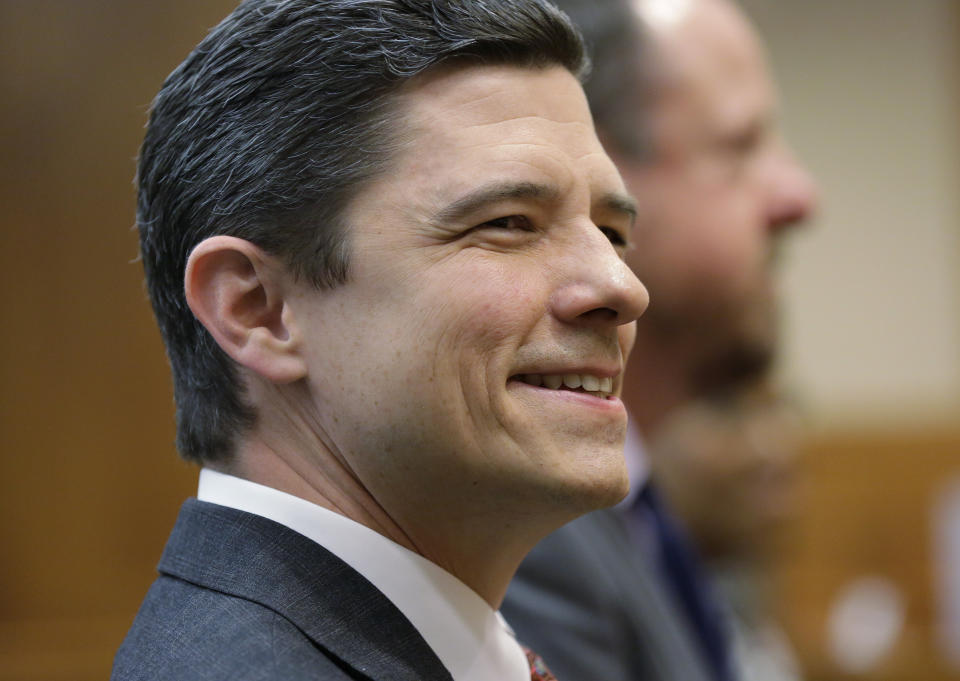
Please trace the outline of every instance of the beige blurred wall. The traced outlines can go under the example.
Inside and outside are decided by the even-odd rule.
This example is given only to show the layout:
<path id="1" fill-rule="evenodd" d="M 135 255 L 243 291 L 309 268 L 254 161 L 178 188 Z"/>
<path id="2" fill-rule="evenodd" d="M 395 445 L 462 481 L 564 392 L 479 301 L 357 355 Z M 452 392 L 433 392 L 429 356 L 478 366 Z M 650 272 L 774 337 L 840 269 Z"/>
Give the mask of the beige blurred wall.
<path id="1" fill-rule="evenodd" d="M 788 627 L 810 681 L 849 679 L 924 681 L 960 678 L 960 664 L 950 664 L 943 640 L 947 595 L 936 575 L 960 569 L 960 564 L 945 564 L 936 531 L 938 501 L 960 474 L 960 83 L 960 2 L 953 0 L 742 0 L 764 34 L 782 93 L 784 126 L 792 144 L 820 181 L 823 198 L 822 212 L 808 231 L 794 235 L 785 260 L 785 352 L 781 370 L 812 413 L 816 426 L 801 457 L 806 493 L 791 545 L 780 567 L 780 598 Z M 830 620 L 850 588 L 869 579 L 889 586 L 902 604 L 896 632 L 875 659 L 859 671 L 844 668 L 834 651 L 840 639 L 830 635 Z"/>
<path id="2" fill-rule="evenodd" d="M 832 426 L 898 427 L 960 422 L 960 54 L 958 48 L 960 1 L 947 0 L 747 0 L 743 2 L 766 38 L 782 93 L 784 123 L 791 142 L 818 178 L 823 194 L 823 211 L 809 232 L 795 237 L 785 265 L 786 345 L 783 371 L 822 422 Z"/>

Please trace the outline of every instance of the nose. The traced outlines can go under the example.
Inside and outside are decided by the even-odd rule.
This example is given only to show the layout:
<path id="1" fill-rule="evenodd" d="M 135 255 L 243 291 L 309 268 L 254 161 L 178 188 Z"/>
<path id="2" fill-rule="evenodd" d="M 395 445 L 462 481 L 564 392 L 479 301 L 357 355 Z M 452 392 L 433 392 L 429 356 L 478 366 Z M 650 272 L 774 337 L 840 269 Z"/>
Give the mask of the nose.
<path id="1" fill-rule="evenodd" d="M 767 208 L 767 223 L 770 230 L 776 232 L 801 225 L 815 211 L 818 200 L 816 185 L 812 177 L 786 144 L 782 144 L 775 154 L 774 164 L 768 169 L 769 197 Z"/>
<path id="2" fill-rule="evenodd" d="M 562 259 L 564 266 L 560 271 L 561 282 L 551 299 L 554 316 L 566 323 L 585 326 L 605 326 L 614 327 L 631 323 L 642 315 L 649 302 L 648 291 L 623 260 L 605 235 L 592 223 L 584 227 L 589 236 L 570 245 Z"/>

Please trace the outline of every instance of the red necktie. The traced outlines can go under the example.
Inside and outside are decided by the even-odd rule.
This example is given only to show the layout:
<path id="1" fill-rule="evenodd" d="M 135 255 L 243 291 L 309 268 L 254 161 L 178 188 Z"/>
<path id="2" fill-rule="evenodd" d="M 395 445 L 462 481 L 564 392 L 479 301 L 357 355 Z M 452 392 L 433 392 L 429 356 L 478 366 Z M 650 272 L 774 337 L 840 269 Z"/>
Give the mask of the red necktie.
<path id="1" fill-rule="evenodd" d="M 556 677 L 552 674 L 546 666 L 542 658 L 533 651 L 524 646 L 523 648 L 529 662 L 531 674 L 531 681 L 557 681 Z"/>

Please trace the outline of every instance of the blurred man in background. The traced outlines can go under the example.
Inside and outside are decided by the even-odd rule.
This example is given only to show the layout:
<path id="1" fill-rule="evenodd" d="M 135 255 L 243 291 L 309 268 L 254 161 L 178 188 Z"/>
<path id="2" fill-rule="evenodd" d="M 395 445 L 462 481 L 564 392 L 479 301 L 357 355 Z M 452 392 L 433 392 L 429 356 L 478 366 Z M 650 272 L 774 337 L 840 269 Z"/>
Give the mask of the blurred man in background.
<path id="1" fill-rule="evenodd" d="M 788 528 L 798 509 L 798 454 L 801 425 L 797 412 L 767 378 L 726 392 L 709 395 L 689 402 L 674 410 L 657 430 L 648 447 L 651 475 L 693 542 L 727 613 L 735 673 L 743 681 L 794 681 L 801 676 L 791 648 L 776 619 L 769 583 L 771 567 L 789 535 Z"/>
<path id="2" fill-rule="evenodd" d="M 783 141 L 777 129 L 777 102 L 759 39 L 739 9 L 728 0 L 560 0 L 593 49 L 594 71 L 586 86 L 598 132 L 640 206 L 635 249 L 627 259 L 651 291 L 651 306 L 641 322 L 623 391 L 633 422 L 626 449 L 632 492 L 618 509 L 591 514 L 550 535 L 525 561 L 509 591 L 504 611 L 522 639 L 539 648 L 559 677 L 568 681 L 650 679 L 729 681 L 735 677 L 729 632 L 694 548 L 648 474 L 643 448 L 674 409 L 696 397 L 726 392 L 767 373 L 777 352 L 778 308 L 773 266 L 781 238 L 807 217 L 816 202 L 813 184 Z"/>

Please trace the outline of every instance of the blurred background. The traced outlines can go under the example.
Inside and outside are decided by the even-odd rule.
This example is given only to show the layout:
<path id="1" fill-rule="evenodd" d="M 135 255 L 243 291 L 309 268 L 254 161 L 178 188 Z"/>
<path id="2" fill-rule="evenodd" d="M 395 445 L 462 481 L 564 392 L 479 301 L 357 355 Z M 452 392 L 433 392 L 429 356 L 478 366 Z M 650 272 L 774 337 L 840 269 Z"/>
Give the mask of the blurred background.
<path id="1" fill-rule="evenodd" d="M 960 678 L 960 106 L 960 1 L 947 0 L 745 0 L 744 5 L 765 36 L 782 93 L 786 134 L 821 184 L 824 206 L 813 228 L 794 235 L 785 258 L 786 351 L 781 371 L 805 423 L 800 444 L 801 510 L 776 561 L 775 581 L 779 612 L 809 680 L 934 681 Z M 166 75 L 235 3 L 228 0 L 0 0 L 0 282 L 0 556 L 0 680 L 102 680 L 143 596 L 180 503 L 195 490 L 196 472 L 174 454 L 171 380 L 143 287 L 134 231 L 134 161 L 150 101 Z"/>

